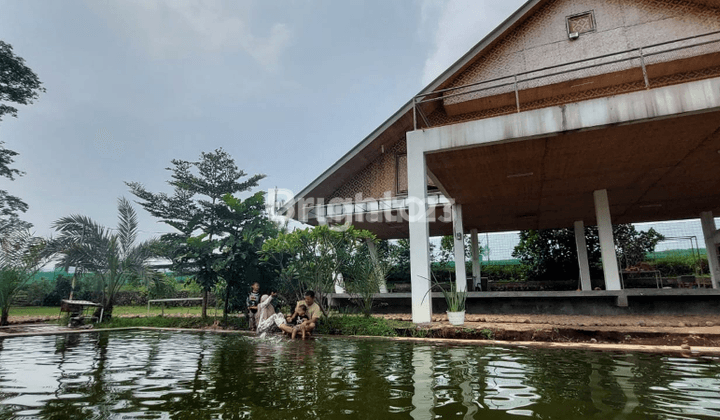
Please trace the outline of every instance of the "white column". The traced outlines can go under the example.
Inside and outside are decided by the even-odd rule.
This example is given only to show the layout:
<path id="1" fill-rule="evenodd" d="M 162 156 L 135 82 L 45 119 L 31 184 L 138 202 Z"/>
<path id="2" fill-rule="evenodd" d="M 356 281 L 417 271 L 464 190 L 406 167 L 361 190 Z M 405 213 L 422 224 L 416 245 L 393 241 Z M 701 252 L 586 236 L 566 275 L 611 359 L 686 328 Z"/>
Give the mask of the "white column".
<path id="1" fill-rule="evenodd" d="M 378 272 L 378 279 L 379 293 L 388 293 L 387 285 L 385 277 L 384 278 L 385 273 L 380 272 L 377 266 L 379 263 L 377 253 L 377 249 L 375 243 L 372 239 L 367 238 L 366 241 L 371 259 L 375 268 Z"/>
<path id="2" fill-rule="evenodd" d="M 473 289 L 477 290 L 477 285 L 481 284 L 481 268 L 479 258 L 478 229 L 471 229 L 471 240 L 472 262 Z"/>
<path id="3" fill-rule="evenodd" d="M 429 234 L 429 227 L 427 215 L 427 194 L 425 157 L 422 148 L 415 146 L 415 142 L 407 141 L 408 200 L 409 232 L 411 276 L 412 316 L 414 323 L 430 323 L 432 316 L 432 306 L 430 290 L 431 284 Z"/>
<path id="4" fill-rule="evenodd" d="M 452 205 L 453 224 L 454 254 L 456 281 L 456 289 L 463 292 L 467 290 L 467 284 L 465 260 L 464 233 L 462 218 L 462 209 L 461 205 L 456 203 Z"/>
<path id="5" fill-rule="evenodd" d="M 617 257 L 615 249 L 608 195 L 606 190 L 596 190 L 594 194 L 595 207 L 597 220 L 605 284 L 606 290 L 621 290 L 621 287 Z"/>
<path id="6" fill-rule="evenodd" d="M 701 221 L 706 250 L 708 259 L 712 285 L 713 289 L 718 289 L 720 280 L 720 263 L 718 259 L 717 244 L 715 239 L 717 235 L 717 231 L 712 212 L 703 212 L 701 215 Z"/>
<path id="7" fill-rule="evenodd" d="M 581 286 L 581 290 L 586 291 L 592 290 L 589 266 L 584 226 L 584 221 L 576 221 L 574 224 L 574 229 L 576 246 L 578 258 Z"/>

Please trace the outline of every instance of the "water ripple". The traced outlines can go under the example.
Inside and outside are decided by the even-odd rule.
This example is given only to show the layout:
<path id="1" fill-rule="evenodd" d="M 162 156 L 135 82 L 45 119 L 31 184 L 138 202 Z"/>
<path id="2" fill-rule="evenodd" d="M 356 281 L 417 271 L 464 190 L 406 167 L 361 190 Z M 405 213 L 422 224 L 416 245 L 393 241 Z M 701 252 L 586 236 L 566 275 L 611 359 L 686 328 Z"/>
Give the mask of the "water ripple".
<path id="1" fill-rule="evenodd" d="M 260 339 L 222 335 L 141 331 L 7 338 L 0 345 L 0 418 L 250 418 L 449 418 L 537 417 L 550 419 L 603 418 L 720 418 L 720 361 L 715 358 L 680 358 L 641 354 L 620 354 L 491 347 L 439 346 L 401 342 L 343 340 L 322 338 L 311 341 L 289 341 L 271 337 Z"/>

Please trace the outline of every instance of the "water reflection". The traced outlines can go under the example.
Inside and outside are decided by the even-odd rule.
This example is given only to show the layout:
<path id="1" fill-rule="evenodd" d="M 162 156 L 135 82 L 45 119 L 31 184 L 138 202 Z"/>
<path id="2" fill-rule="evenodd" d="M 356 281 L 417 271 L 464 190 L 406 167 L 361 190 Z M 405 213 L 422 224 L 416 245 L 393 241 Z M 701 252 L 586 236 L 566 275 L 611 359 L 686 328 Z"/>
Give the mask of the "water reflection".
<path id="1" fill-rule="evenodd" d="M 532 417 L 552 419 L 596 418 L 640 419 L 645 418 L 720 418 L 720 360 L 701 358 L 677 358 L 638 354 L 619 354 L 478 347 L 456 347 L 396 342 L 326 339 L 289 341 L 275 338 L 257 339 L 234 336 L 156 332 L 117 332 L 4 339 L 0 344 L 0 418 L 217 418 L 401 418 L 405 419 L 456 418 L 466 419 Z"/>

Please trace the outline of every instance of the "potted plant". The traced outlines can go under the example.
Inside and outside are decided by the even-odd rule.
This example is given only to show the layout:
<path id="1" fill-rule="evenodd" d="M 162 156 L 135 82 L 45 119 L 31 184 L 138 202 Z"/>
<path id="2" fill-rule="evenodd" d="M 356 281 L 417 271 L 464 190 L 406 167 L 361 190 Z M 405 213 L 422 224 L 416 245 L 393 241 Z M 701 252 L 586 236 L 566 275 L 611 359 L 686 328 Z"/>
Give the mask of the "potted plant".
<path id="1" fill-rule="evenodd" d="M 464 323 L 466 302 L 467 292 L 463 291 L 458 291 L 454 283 L 450 283 L 450 290 L 446 290 L 438 284 L 445 299 L 446 300 L 448 320 L 451 325 L 463 325 Z"/>

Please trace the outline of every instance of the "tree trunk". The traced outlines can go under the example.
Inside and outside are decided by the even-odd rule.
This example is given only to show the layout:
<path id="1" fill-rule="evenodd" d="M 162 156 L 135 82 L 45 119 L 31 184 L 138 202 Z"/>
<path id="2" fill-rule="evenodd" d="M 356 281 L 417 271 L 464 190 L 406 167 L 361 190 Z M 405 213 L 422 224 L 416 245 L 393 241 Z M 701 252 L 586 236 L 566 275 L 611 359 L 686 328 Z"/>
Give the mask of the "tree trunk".
<path id="1" fill-rule="evenodd" d="M 9 325 L 9 319 L 8 321 L 9 313 L 9 309 L 3 308 L 2 310 L 2 314 L 0 318 L 0 326 L 5 326 Z"/>
<path id="2" fill-rule="evenodd" d="M 226 328 L 228 324 L 228 311 L 230 292 L 230 286 L 226 284 L 226 289 L 224 306 L 223 313 L 223 321 Z"/>
<path id="3" fill-rule="evenodd" d="M 207 319 L 207 313 L 208 295 L 208 291 L 204 288 L 202 299 L 203 297 L 202 304 L 202 317 L 203 319 Z"/>

